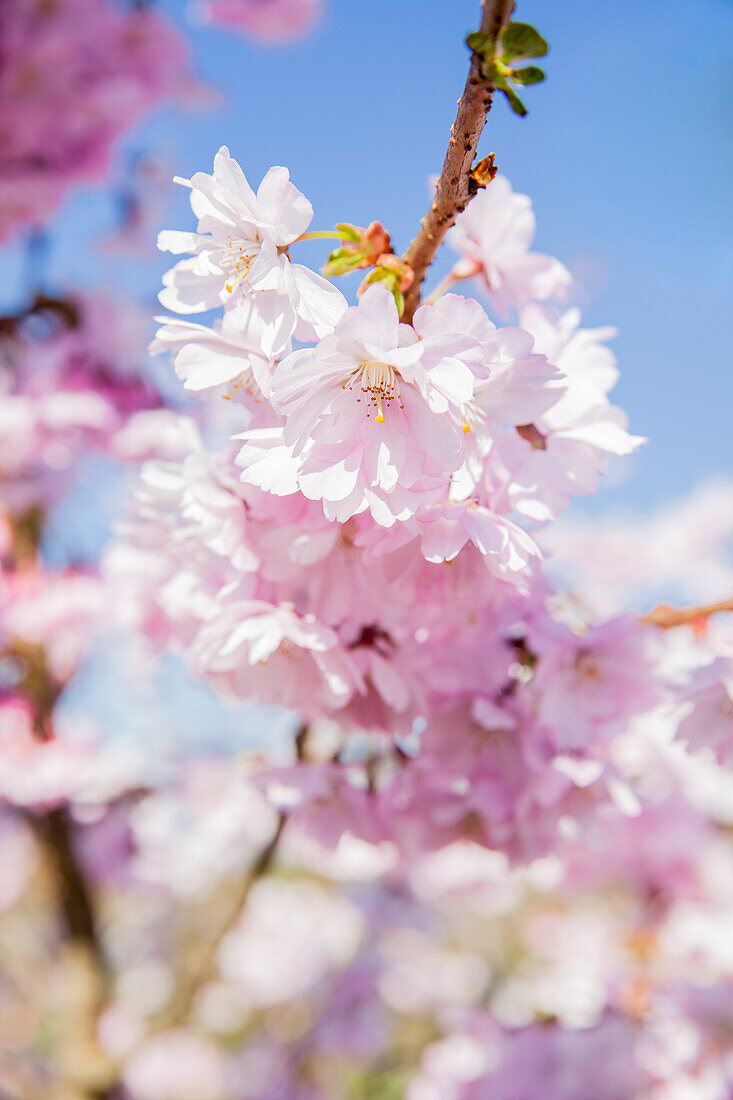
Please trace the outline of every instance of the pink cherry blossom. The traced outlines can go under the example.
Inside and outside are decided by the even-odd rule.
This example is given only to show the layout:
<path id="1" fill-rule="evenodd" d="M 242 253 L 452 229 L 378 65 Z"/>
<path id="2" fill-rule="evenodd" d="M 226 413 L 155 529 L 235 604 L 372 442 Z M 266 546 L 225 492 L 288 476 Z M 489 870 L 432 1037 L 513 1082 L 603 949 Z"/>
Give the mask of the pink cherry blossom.
<path id="1" fill-rule="evenodd" d="M 733 763 L 733 655 L 726 654 L 718 657 L 710 663 L 694 671 L 689 689 L 685 696 L 687 714 L 682 719 L 678 727 L 678 737 L 689 743 L 692 748 L 710 747 L 721 762 Z"/>
<path id="2" fill-rule="evenodd" d="M 125 1084 L 136 1100 L 186 1100 L 194 1094 L 198 1100 L 229 1100 L 235 1096 L 235 1064 L 216 1045 L 192 1031 L 180 1030 L 168 1031 L 144 1044 L 131 1058 L 125 1072 Z"/>
<path id="3" fill-rule="evenodd" d="M 336 709 L 345 705 L 360 686 L 360 678 L 354 664 L 339 650 L 337 636 L 331 629 L 317 622 L 312 614 L 300 617 L 287 605 L 273 606 L 260 601 L 237 600 L 235 593 L 223 592 L 226 598 L 212 622 L 204 626 L 199 633 L 193 651 L 194 665 L 206 670 L 218 682 L 241 697 L 255 696 L 264 702 L 272 702 L 296 708 L 303 713 L 318 712 L 319 708 Z"/>
<path id="4" fill-rule="evenodd" d="M 256 293 L 257 313 L 262 320 L 255 335 L 267 357 L 282 351 L 293 332 L 300 339 L 319 337 L 330 331 L 347 306 L 337 287 L 302 265 L 291 263 L 287 248 L 305 232 L 314 214 L 310 202 L 291 184 L 287 168 L 273 167 L 267 172 L 255 195 L 237 161 L 222 147 L 215 157 L 213 174 L 197 173 L 190 180 L 176 179 L 191 190 L 191 206 L 198 220 L 198 232 L 164 231 L 158 238 L 159 249 L 176 253 L 193 252 L 194 258 L 180 261 L 164 277 L 165 288 L 159 297 L 165 307 L 179 313 L 190 314 L 217 307 Z"/>
<path id="5" fill-rule="evenodd" d="M 589 742 L 606 739 L 615 731 L 623 728 L 630 714 L 650 709 L 664 697 L 657 670 L 658 655 L 655 632 L 643 629 L 632 617 L 620 617 L 587 629 L 581 636 L 566 635 L 538 642 L 539 658 L 531 689 L 537 700 L 537 715 L 541 723 L 559 733 L 557 747 L 562 751 L 573 751 Z"/>
<path id="6" fill-rule="evenodd" d="M 511 307 L 517 308 L 529 302 L 564 297 L 571 284 L 570 274 L 560 262 L 552 257 L 529 250 L 537 228 L 530 197 L 513 191 L 508 179 L 499 175 L 479 193 L 458 217 L 455 226 L 449 233 L 449 243 L 462 257 L 454 271 L 460 277 L 479 275 L 499 313 L 506 317 Z"/>
<path id="7" fill-rule="evenodd" d="M 186 389 L 195 392 L 227 386 L 233 394 L 256 400 L 268 395 L 270 387 L 271 362 L 261 349 L 268 343 L 266 323 L 251 299 L 244 299 L 224 314 L 222 321 L 213 329 L 182 318 L 170 317 L 159 317 L 160 327 L 150 349 L 153 354 L 170 350 L 176 372 Z"/>
<path id="8" fill-rule="evenodd" d="M 453 560 L 469 540 L 485 557 L 490 570 L 499 578 L 520 583 L 530 575 L 540 556 L 540 552 L 533 539 L 516 524 L 472 502 L 452 502 L 426 507 L 418 515 L 421 531 L 421 551 L 428 561 L 441 562 Z"/>
<path id="9" fill-rule="evenodd" d="M 124 748 L 103 747 L 92 737 L 73 736 L 71 731 L 62 726 L 44 740 L 34 726 L 33 707 L 26 701 L 17 699 L 0 702 L 0 757 L 2 764 L 0 775 L 0 803 L 6 802 L 19 807 L 29 807 L 39 811 L 68 803 L 84 803 L 99 804 L 110 801 L 140 782 L 142 768 L 135 755 Z"/>
<path id="10" fill-rule="evenodd" d="M 499 1100 L 532 1100 L 539 1095 L 552 1100 L 583 1100 L 590 1095 L 598 1096 L 599 1100 L 624 1100 L 639 1095 L 649 1080 L 635 1058 L 636 1030 L 632 1023 L 620 1016 L 608 1015 L 597 1027 L 587 1030 L 568 1030 L 535 1025 L 511 1031 L 497 1028 L 490 1016 L 467 1015 L 462 1027 L 427 1048 L 420 1074 L 408 1085 L 407 1100 L 478 1100 L 489 1095 Z M 600 1062 L 603 1066 L 603 1073 L 597 1072 Z"/>
<path id="11" fill-rule="evenodd" d="M 90 648 L 103 619 L 105 600 L 104 590 L 97 577 L 73 572 L 45 575 L 40 571 L 25 571 L 4 574 L 1 590 L 0 635 L 3 639 L 21 639 L 32 646 L 43 647 L 50 673 L 60 683 L 70 680 Z"/>
<path id="12" fill-rule="evenodd" d="M 0 82 L 0 240 L 5 240 L 25 229 L 41 229 L 58 208 L 70 186 L 102 180 L 110 172 L 113 151 L 121 135 L 158 102 L 182 94 L 191 83 L 186 45 L 177 31 L 158 11 L 124 8 L 105 0 L 63 0 L 50 6 L 34 0 L 6 0 L 0 14 L 0 37 L 3 43 L 3 63 Z"/>
<path id="13" fill-rule="evenodd" d="M 614 357 L 597 342 L 611 334 L 611 330 L 578 330 L 579 314 L 574 310 L 555 323 L 547 310 L 534 305 L 522 311 L 521 322 L 534 338 L 536 350 L 554 356 L 553 363 L 563 372 L 563 388 L 555 402 L 531 423 L 519 425 L 517 431 L 503 433 L 488 457 L 485 474 L 487 499 L 496 509 L 512 508 L 530 520 L 543 522 L 556 517 L 567 506 L 574 495 L 587 495 L 596 491 L 609 455 L 630 455 L 645 439 L 628 433 L 626 413 L 609 403 L 606 394 L 617 378 Z"/>
<path id="14" fill-rule="evenodd" d="M 369 287 L 356 307 L 349 309 L 332 333 L 311 350 L 296 351 L 279 365 L 273 376 L 271 401 L 275 409 L 287 418 L 282 438 L 298 465 L 297 485 L 309 499 L 322 500 L 327 518 L 342 522 L 368 508 L 379 524 L 387 526 L 414 513 L 425 490 L 442 487 L 463 459 L 462 407 L 472 397 L 478 347 L 470 337 L 435 334 L 420 340 L 412 328 L 400 324 L 393 297 L 384 287 Z"/>
<path id="15" fill-rule="evenodd" d="M 87 449 L 114 450 L 116 433 L 136 411 L 159 408 L 162 399 L 145 378 L 142 365 L 144 344 L 139 311 L 106 298 L 72 295 L 65 299 L 40 299 L 12 320 L 0 339 L 0 391 L 4 397 L 0 406 L 0 498 L 13 513 L 37 504 L 44 505 L 68 489 L 78 457 Z"/>
<path id="16" fill-rule="evenodd" d="M 205 19 L 212 22 L 253 37 L 267 44 L 277 44 L 288 41 L 308 32 L 321 19 L 323 0 L 203 0 L 200 8 Z"/>

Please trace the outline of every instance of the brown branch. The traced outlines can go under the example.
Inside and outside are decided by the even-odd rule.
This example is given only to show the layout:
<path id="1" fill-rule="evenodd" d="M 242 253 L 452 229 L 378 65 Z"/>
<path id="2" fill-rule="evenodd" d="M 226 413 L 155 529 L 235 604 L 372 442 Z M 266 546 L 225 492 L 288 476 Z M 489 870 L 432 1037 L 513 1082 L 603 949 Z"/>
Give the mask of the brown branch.
<path id="1" fill-rule="evenodd" d="M 46 850 L 56 881 L 59 903 L 68 938 L 84 944 L 98 963 L 100 971 L 106 972 L 105 956 L 98 929 L 98 924 L 93 898 L 83 871 L 76 856 L 73 840 L 73 825 L 65 808 L 58 807 L 32 819 L 35 830 Z"/>
<path id="2" fill-rule="evenodd" d="M 660 605 L 640 620 L 644 623 L 658 626 L 664 629 L 669 629 L 684 625 L 690 625 L 700 620 L 704 620 L 714 614 L 721 612 L 733 612 L 733 598 L 715 603 L 688 608 L 678 609 L 665 605 Z"/>
<path id="3" fill-rule="evenodd" d="M 109 968 L 99 930 L 95 899 L 75 849 L 74 824 L 66 807 L 59 806 L 39 816 L 27 816 L 45 852 L 54 882 L 69 951 L 81 952 L 74 957 L 84 961 L 84 967 L 89 976 L 88 999 L 77 1026 L 65 1041 L 75 1043 L 73 1062 L 73 1082 L 81 1100 L 112 1100 L 114 1093 L 114 1066 L 98 1042 L 97 1025 L 109 991 Z"/>
<path id="4" fill-rule="evenodd" d="M 310 729 L 308 724 L 304 723 L 299 726 L 294 739 L 294 746 L 296 759 L 299 763 L 306 762 L 308 755 L 308 741 L 310 733 Z"/>
<path id="5" fill-rule="evenodd" d="M 464 210 L 473 194 L 470 177 L 479 139 L 492 103 L 495 86 L 481 75 L 479 58 L 472 54 L 468 76 L 459 104 L 443 166 L 431 207 L 423 219 L 418 233 L 403 256 L 414 272 L 414 281 L 406 292 L 403 320 L 410 322 L 420 301 L 422 283 L 437 250 L 459 213 Z M 495 41 L 501 30 L 509 21 L 514 8 L 514 0 L 482 0 L 482 14 L 480 31 Z"/>
<path id="6" fill-rule="evenodd" d="M 146 1038 L 168 1028 L 178 1026 L 187 1022 L 197 994 L 208 981 L 214 976 L 218 951 L 223 940 L 236 924 L 242 913 L 254 884 L 269 871 L 273 863 L 286 820 L 286 815 L 281 811 L 273 837 L 263 849 L 239 885 L 234 899 L 227 913 L 213 934 L 202 947 L 194 964 L 181 978 L 168 1004 L 158 1016 L 152 1020 Z"/>

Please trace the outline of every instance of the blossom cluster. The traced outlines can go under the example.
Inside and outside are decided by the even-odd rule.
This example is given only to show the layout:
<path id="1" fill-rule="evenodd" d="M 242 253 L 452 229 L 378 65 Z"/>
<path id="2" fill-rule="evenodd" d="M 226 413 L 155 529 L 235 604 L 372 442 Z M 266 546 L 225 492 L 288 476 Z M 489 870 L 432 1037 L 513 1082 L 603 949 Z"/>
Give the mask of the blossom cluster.
<path id="1" fill-rule="evenodd" d="M 0 241 L 6 241 L 24 229 L 40 230 L 58 207 L 70 185 L 99 180 L 107 174 L 117 139 L 157 102 L 183 92 L 189 83 L 187 47 L 175 29 L 159 12 L 139 6 L 127 8 L 107 0 L 5 0 L 0 11 L 0 41 L 3 45 L 0 66 Z"/>
<path id="2" fill-rule="evenodd" d="M 665 672 L 659 633 L 626 614 L 604 621 L 580 614 L 554 589 L 534 535 L 576 495 L 594 491 L 609 454 L 628 454 L 639 443 L 607 396 L 618 375 L 605 330 L 583 330 L 573 309 L 558 318 L 532 295 L 565 292 L 569 276 L 558 262 L 529 251 L 527 202 L 499 178 L 475 202 L 467 227 L 459 218 L 455 234 L 474 233 L 471 270 L 513 297 L 517 323 L 496 327 L 477 300 L 451 293 L 421 306 L 407 325 L 387 287 L 369 285 L 351 307 L 333 284 L 290 258 L 311 224 L 312 208 L 281 167 L 269 170 L 256 194 L 226 148 L 219 151 L 212 173 L 185 181 L 198 222 L 196 233 L 163 232 L 160 247 L 189 254 L 166 274 L 160 301 L 180 315 L 164 317 L 152 350 L 169 350 L 185 388 L 210 400 L 225 396 L 235 423 L 213 447 L 186 417 L 179 422 L 183 458 L 146 464 L 122 542 L 108 556 L 107 574 L 126 595 L 127 615 L 157 643 L 185 653 L 191 668 L 230 696 L 289 707 L 309 729 L 300 766 L 261 779 L 269 798 L 301 818 L 316 836 L 336 842 L 344 832 L 405 851 L 433 850 L 463 835 L 522 859 L 552 850 L 569 821 L 587 828 L 597 814 L 638 811 L 633 775 L 619 755 L 618 740 L 633 722 L 671 698 L 676 686 Z M 189 317 L 217 307 L 221 316 L 208 326 Z M 332 722 L 336 731 L 320 739 L 319 726 Z"/>

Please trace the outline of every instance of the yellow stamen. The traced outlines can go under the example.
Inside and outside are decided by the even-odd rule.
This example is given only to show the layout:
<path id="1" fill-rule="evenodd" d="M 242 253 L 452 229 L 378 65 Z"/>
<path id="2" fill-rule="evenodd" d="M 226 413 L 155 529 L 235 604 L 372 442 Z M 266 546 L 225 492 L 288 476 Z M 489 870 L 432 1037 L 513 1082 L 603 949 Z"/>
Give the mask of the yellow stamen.
<path id="1" fill-rule="evenodd" d="M 231 239 L 228 244 L 223 247 L 217 258 L 217 262 L 227 276 L 226 289 L 228 293 L 232 293 L 240 283 L 247 280 L 250 269 L 259 252 L 259 246 L 255 244 L 249 244 Z"/>
<path id="2" fill-rule="evenodd" d="M 353 371 L 351 376 L 352 380 L 348 384 L 344 383 L 344 388 L 353 389 L 353 381 L 358 381 L 361 392 L 367 395 L 367 407 L 371 406 L 375 411 L 375 421 L 381 424 L 385 422 L 385 410 L 382 401 L 388 408 L 395 395 L 396 385 L 396 375 L 394 369 L 390 365 L 375 361 L 365 361 Z M 365 415 L 370 416 L 369 410 Z"/>

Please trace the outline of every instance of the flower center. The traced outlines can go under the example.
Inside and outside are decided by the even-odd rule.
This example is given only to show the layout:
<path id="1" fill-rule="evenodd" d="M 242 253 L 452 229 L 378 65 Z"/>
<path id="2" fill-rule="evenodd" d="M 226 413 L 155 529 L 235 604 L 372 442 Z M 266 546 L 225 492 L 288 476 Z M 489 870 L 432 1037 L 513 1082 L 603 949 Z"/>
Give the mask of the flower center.
<path id="1" fill-rule="evenodd" d="M 256 244 L 248 244 L 242 241 L 230 240 L 228 244 L 220 251 L 216 261 L 227 277 L 226 290 L 231 293 L 237 285 L 246 280 L 253 263 L 260 251 L 260 246 Z"/>
<path id="2" fill-rule="evenodd" d="M 384 423 L 385 419 L 382 401 L 388 408 L 395 396 L 396 386 L 396 375 L 393 367 L 385 363 L 374 361 L 364 361 L 352 372 L 349 382 L 344 384 L 344 388 L 353 389 L 354 381 L 358 382 L 361 392 L 367 395 L 367 406 L 378 410 L 375 419 L 378 423 Z M 396 397 L 400 399 L 401 395 L 397 392 Z M 366 416 L 371 416 L 368 410 Z"/>
<path id="3" fill-rule="evenodd" d="M 467 434 L 472 430 L 485 424 L 487 417 L 485 413 L 473 399 L 462 406 L 463 424 L 463 432 Z"/>
<path id="4" fill-rule="evenodd" d="M 598 663 L 593 654 L 588 650 L 582 649 L 578 651 L 574 664 L 576 669 L 580 674 L 584 678 L 591 682 L 597 682 L 602 680 L 602 673 Z"/>
<path id="5" fill-rule="evenodd" d="M 241 391 L 246 393 L 258 400 L 262 399 L 262 393 L 254 377 L 251 367 L 247 366 L 228 392 L 223 395 L 224 399 L 231 400 L 234 395 Z"/>

